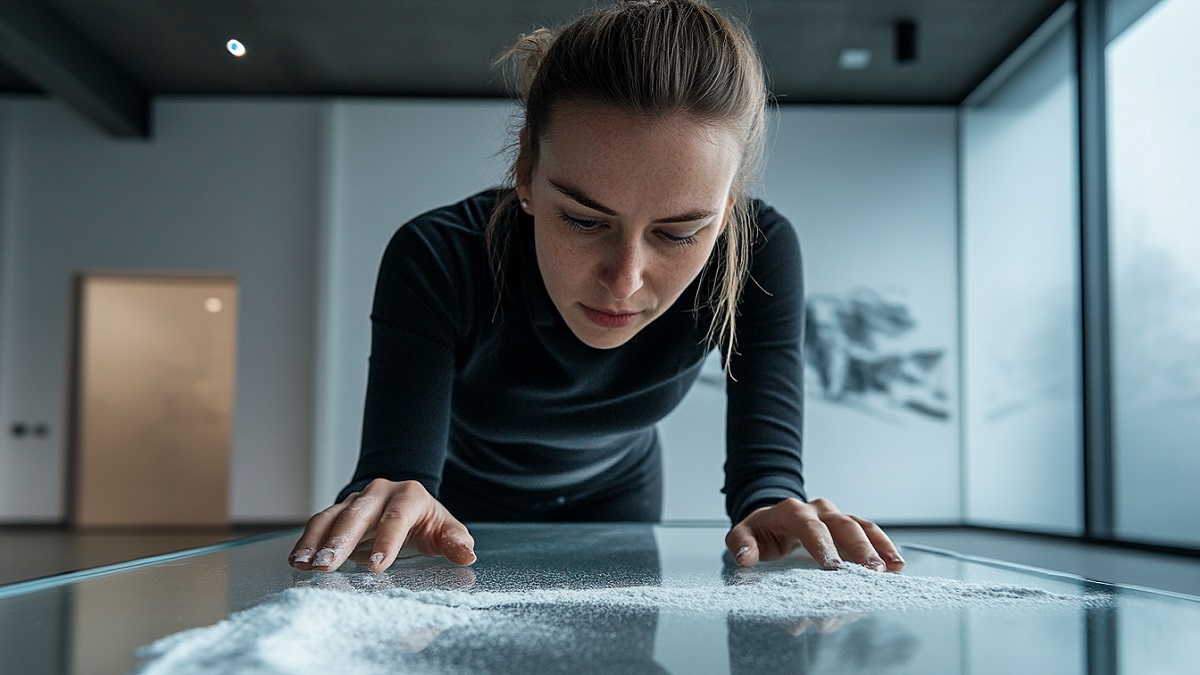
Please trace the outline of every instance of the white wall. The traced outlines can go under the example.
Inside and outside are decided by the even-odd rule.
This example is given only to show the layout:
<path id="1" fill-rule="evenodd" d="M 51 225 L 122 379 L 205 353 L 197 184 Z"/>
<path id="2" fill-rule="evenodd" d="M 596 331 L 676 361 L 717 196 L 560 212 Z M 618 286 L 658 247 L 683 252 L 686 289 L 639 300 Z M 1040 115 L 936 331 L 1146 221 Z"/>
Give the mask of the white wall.
<path id="1" fill-rule="evenodd" d="M 53 430 L 47 440 L 16 440 L 0 434 L 0 519 L 35 521 L 64 517 L 71 275 L 89 268 L 132 270 L 208 270 L 235 274 L 240 288 L 239 340 L 230 511 L 235 520 L 295 520 L 306 512 L 310 474 L 315 312 L 315 279 L 321 104 L 308 102 L 159 99 L 154 106 L 153 140 L 112 140 L 56 102 L 32 98 L 3 102 L 7 122 L 0 148 L 3 152 L 3 274 L 0 331 L 0 422 L 6 430 L 13 421 L 48 422 Z"/>
<path id="2" fill-rule="evenodd" d="M 1072 27 L 1068 20 L 989 96 L 963 109 L 964 326 L 967 424 L 965 433 L 967 517 L 971 523 L 1074 534 L 1082 532 L 1081 399 L 1080 387 L 1077 104 Z"/>

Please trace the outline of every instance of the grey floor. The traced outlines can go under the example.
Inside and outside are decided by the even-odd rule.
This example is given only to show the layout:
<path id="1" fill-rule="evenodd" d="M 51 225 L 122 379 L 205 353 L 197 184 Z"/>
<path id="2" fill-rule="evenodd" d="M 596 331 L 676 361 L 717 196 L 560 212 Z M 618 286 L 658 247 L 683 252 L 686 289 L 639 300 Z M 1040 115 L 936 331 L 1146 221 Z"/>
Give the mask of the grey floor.
<path id="1" fill-rule="evenodd" d="M 1078 575 L 1094 580 L 1152 588 L 1200 596 L 1200 558 L 1145 552 L 1036 536 L 962 528 L 889 528 L 888 532 L 896 542 L 921 545 Z M 255 526 L 224 530 L 169 532 L 78 532 L 59 527 L 0 527 L 0 551 L 5 551 L 4 564 L 0 566 L 0 585 L 184 550 L 273 531 L 294 529 L 290 526 Z"/>

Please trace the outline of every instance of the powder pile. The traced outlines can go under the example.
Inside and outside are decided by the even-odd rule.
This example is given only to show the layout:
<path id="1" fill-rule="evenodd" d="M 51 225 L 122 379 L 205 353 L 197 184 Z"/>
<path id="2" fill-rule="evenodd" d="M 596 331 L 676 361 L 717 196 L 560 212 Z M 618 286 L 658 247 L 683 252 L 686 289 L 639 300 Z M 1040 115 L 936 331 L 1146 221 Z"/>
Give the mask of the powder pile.
<path id="1" fill-rule="evenodd" d="M 253 673 L 336 672 L 380 673 L 470 670 L 487 664 L 467 663 L 465 654 L 505 652 L 527 659 L 559 651 L 579 653 L 580 644 L 625 639 L 641 625 L 654 626 L 654 617 L 659 610 L 757 622 L 831 619 L 901 612 L 973 608 L 1103 607 L 1112 600 L 1102 595 L 1065 595 L 1028 587 L 977 584 L 952 579 L 885 574 L 850 564 L 840 570 L 791 569 L 753 575 L 725 586 L 712 582 L 665 586 L 541 589 L 512 591 L 466 590 L 412 590 L 400 587 L 403 575 L 342 574 L 313 576 L 313 586 L 289 589 L 212 626 L 194 629 L 164 638 L 141 650 L 143 674 L 231 671 Z"/>

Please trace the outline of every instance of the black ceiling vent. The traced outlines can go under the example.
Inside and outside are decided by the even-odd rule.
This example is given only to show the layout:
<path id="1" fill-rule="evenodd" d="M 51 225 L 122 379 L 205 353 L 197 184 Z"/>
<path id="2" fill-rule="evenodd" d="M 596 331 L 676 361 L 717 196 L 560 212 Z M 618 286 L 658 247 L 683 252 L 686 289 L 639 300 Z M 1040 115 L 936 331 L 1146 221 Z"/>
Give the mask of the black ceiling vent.
<path id="1" fill-rule="evenodd" d="M 905 19 L 894 22 L 895 46 L 895 61 L 899 64 L 910 64 L 916 61 L 917 56 L 916 45 L 917 26 L 913 20 Z"/>

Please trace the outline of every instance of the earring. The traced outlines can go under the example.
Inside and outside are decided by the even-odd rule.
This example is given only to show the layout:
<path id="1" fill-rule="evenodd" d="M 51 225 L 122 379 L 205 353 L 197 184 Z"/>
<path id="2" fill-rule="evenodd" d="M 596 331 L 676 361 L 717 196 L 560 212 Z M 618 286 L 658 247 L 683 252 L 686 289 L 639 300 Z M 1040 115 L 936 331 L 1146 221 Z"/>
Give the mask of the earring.
<path id="1" fill-rule="evenodd" d="M 529 205 L 528 200 L 522 199 L 520 201 L 520 205 L 523 210 L 528 211 L 529 209 Z"/>

